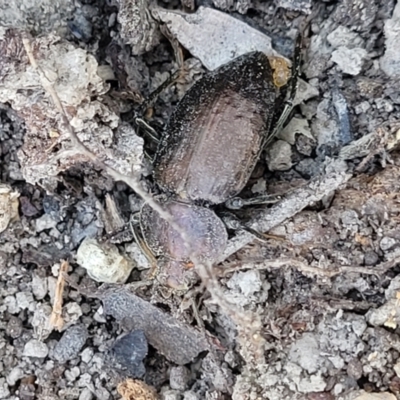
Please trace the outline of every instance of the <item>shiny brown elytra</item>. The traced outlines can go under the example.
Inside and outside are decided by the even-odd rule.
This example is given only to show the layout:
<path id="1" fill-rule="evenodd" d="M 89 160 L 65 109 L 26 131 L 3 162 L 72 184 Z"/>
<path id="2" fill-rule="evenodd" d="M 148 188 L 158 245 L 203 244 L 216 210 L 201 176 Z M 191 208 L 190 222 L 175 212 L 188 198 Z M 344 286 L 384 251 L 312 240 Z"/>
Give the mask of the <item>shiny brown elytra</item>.
<path id="1" fill-rule="evenodd" d="M 181 200 L 194 201 L 201 200 L 213 204 L 219 204 L 238 194 L 246 185 L 263 149 L 272 125 L 281 106 L 286 86 L 278 87 L 276 83 L 276 74 L 267 56 L 260 52 L 253 52 L 240 57 L 214 71 L 207 74 L 188 91 L 171 116 L 160 143 L 154 162 L 155 179 L 162 189 L 177 196 Z M 276 64 L 275 57 L 272 64 Z"/>
<path id="2" fill-rule="evenodd" d="M 246 184 L 282 112 L 289 77 L 287 63 L 284 59 L 269 58 L 261 52 L 252 52 L 238 58 L 212 72 L 207 73 L 188 91 L 172 114 L 159 144 L 154 163 L 154 177 L 157 185 L 171 197 L 164 205 L 189 240 L 190 248 L 185 245 L 181 235 L 147 205 L 142 209 L 140 224 L 143 236 L 152 253 L 159 256 L 159 266 L 162 271 L 162 282 L 176 288 L 185 288 L 185 271 L 191 264 L 189 258 L 193 257 L 202 262 L 214 264 L 226 249 L 227 231 L 222 222 L 211 209 L 194 204 L 221 204 L 240 193 Z"/>

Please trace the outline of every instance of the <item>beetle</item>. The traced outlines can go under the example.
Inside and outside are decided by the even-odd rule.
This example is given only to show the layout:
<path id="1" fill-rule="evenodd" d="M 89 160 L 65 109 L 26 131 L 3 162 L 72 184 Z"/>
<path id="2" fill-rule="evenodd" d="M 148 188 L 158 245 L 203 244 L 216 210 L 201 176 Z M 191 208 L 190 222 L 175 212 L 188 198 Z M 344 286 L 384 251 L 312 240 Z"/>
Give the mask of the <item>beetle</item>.
<path id="1" fill-rule="evenodd" d="M 228 237 L 226 228 L 220 218 L 208 207 L 223 203 L 240 193 L 246 185 L 263 150 L 286 118 L 296 91 L 296 79 L 298 71 L 300 48 L 299 44 L 296 48 L 291 72 L 283 58 L 269 57 L 260 52 L 247 53 L 211 72 L 207 73 L 188 90 L 173 112 L 163 132 L 154 160 L 154 180 L 168 199 L 163 205 L 181 228 L 179 232 L 147 205 L 143 206 L 140 216 L 140 228 L 146 244 L 153 255 L 159 256 L 158 265 L 163 271 L 164 283 L 175 288 L 185 288 L 184 271 L 193 267 L 191 257 L 202 262 L 215 263 L 225 249 Z M 185 246 L 182 231 L 190 241 L 190 246 Z M 288 87 L 290 91 L 289 101 L 285 103 Z"/>

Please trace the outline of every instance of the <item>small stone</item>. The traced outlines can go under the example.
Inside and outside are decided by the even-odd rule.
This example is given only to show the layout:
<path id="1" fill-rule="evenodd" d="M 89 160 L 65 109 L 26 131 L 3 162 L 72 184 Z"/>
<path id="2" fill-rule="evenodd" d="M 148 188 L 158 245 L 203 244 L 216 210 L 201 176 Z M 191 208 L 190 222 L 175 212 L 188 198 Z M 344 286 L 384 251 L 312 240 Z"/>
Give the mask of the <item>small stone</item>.
<path id="1" fill-rule="evenodd" d="M 400 2 L 397 2 L 391 19 L 385 21 L 384 27 L 385 41 L 385 52 L 380 61 L 380 65 L 385 74 L 391 77 L 400 77 L 400 53 L 398 49 L 399 44 L 400 40 Z"/>
<path id="2" fill-rule="evenodd" d="M 364 333 L 367 328 L 367 324 L 365 318 L 362 316 L 355 316 L 354 314 L 351 324 L 352 329 L 355 334 L 359 337 L 361 337 Z"/>
<path id="3" fill-rule="evenodd" d="M 142 377 L 146 372 L 143 360 L 146 356 L 148 351 L 148 347 L 146 338 L 142 330 L 138 330 L 129 333 L 117 340 L 112 347 L 110 352 L 112 356 L 112 363 L 115 368 L 126 371 L 128 372 L 129 376 L 136 378 Z"/>
<path id="4" fill-rule="evenodd" d="M 356 358 L 354 358 L 348 363 L 347 370 L 348 375 L 352 378 L 356 380 L 360 379 L 363 373 L 363 367 L 361 361 Z"/>
<path id="5" fill-rule="evenodd" d="M 9 386 L 14 386 L 17 382 L 19 380 L 24 376 L 24 371 L 19 367 L 14 367 L 10 372 L 7 377 L 7 382 Z"/>
<path id="6" fill-rule="evenodd" d="M 11 314 L 15 314 L 19 313 L 20 309 L 17 305 L 17 301 L 15 297 L 13 296 L 6 296 L 4 299 L 4 304 L 7 308 L 7 311 Z"/>
<path id="7" fill-rule="evenodd" d="M 114 245 L 101 244 L 94 239 L 86 238 L 81 244 L 77 252 L 77 261 L 79 265 L 87 270 L 89 276 L 96 281 L 106 283 L 124 283 L 128 278 L 132 270 L 135 266 L 135 263 L 127 257 L 120 254 L 118 248 Z"/>
<path id="8" fill-rule="evenodd" d="M 36 231 L 39 233 L 45 230 L 55 228 L 57 224 L 57 221 L 53 219 L 51 215 L 47 214 L 43 214 L 40 218 L 36 219 L 35 224 L 36 222 Z"/>
<path id="9" fill-rule="evenodd" d="M 71 327 L 66 330 L 54 349 L 53 357 L 62 364 L 69 360 L 73 359 L 77 356 L 87 340 L 88 334 L 86 327 L 82 324 L 78 324 Z"/>
<path id="10" fill-rule="evenodd" d="M 6 334 L 12 338 L 12 339 L 16 339 L 17 338 L 21 335 L 23 328 L 21 319 L 17 317 L 13 316 L 11 316 L 8 322 L 6 329 Z"/>
<path id="11" fill-rule="evenodd" d="M 293 100 L 294 105 L 298 105 L 310 99 L 319 95 L 318 84 L 316 81 L 315 84 L 313 84 L 309 83 L 299 78 L 298 81 L 298 87 L 294 101 Z"/>
<path id="12" fill-rule="evenodd" d="M 180 400 L 181 398 L 180 392 L 175 390 L 167 390 L 163 392 L 162 391 L 160 398 L 162 400 Z"/>
<path id="13" fill-rule="evenodd" d="M 351 396 L 352 400 L 396 400 L 396 397 L 392 394 L 387 392 L 371 393 L 360 390 L 358 396 L 352 397 Z"/>
<path id="14" fill-rule="evenodd" d="M 33 294 L 37 300 L 42 300 L 47 294 L 47 280 L 46 278 L 42 278 L 35 274 L 34 274 L 32 278 L 32 284 L 31 282 L 32 292 Z"/>
<path id="15" fill-rule="evenodd" d="M 82 387 L 80 388 L 86 387 L 90 387 L 92 384 L 92 377 L 89 373 L 86 373 L 82 374 L 76 384 L 77 386 L 78 387 Z"/>
<path id="16" fill-rule="evenodd" d="M 262 282 L 260 278 L 260 272 L 253 270 L 243 272 L 239 272 L 234 274 L 227 284 L 228 287 L 233 289 L 237 286 L 245 296 L 251 296 L 256 292 L 260 291 L 262 286 Z"/>
<path id="17" fill-rule="evenodd" d="M 186 367 L 182 366 L 171 367 L 169 382 L 170 380 L 170 385 L 171 389 L 175 389 L 177 390 L 184 391 L 188 386 L 188 385 L 190 378 L 190 372 Z"/>
<path id="18" fill-rule="evenodd" d="M 366 113 L 371 107 L 370 103 L 368 101 L 364 101 L 355 106 L 354 110 L 357 115 L 362 113 Z"/>
<path id="19" fill-rule="evenodd" d="M 296 135 L 303 135 L 313 140 L 315 140 L 313 136 L 308 122 L 306 119 L 299 118 L 294 117 L 290 121 L 277 135 L 277 138 L 284 140 L 293 146 L 296 142 Z"/>
<path id="20" fill-rule="evenodd" d="M 251 26 L 228 14 L 208 7 L 200 6 L 195 13 L 188 14 L 159 8 L 153 11 L 153 15 L 156 14 L 158 19 L 164 22 L 173 35 L 193 56 L 199 59 L 208 70 L 213 70 L 239 56 L 251 51 L 260 51 L 264 53 L 268 56 L 280 56 L 272 47 L 271 39 L 262 32 L 251 27 Z"/>
<path id="21" fill-rule="evenodd" d="M 59 200 L 55 197 L 45 195 L 43 199 L 42 205 L 43 207 L 43 211 L 51 216 L 56 219 L 56 218 L 59 214 L 60 210 L 60 204 Z"/>
<path id="22" fill-rule="evenodd" d="M 97 400 L 109 400 L 111 396 L 107 389 L 103 387 L 98 387 L 95 392 Z"/>
<path id="23" fill-rule="evenodd" d="M 184 393 L 183 400 L 200 400 L 198 395 L 195 392 L 191 391 L 187 391 Z"/>
<path id="24" fill-rule="evenodd" d="M 38 340 L 34 339 L 33 339 L 26 343 L 24 348 L 23 355 L 28 357 L 43 358 L 47 357 L 49 350 L 46 344 Z"/>
<path id="25" fill-rule="evenodd" d="M 93 398 L 93 394 L 88 388 L 84 388 L 81 392 L 79 396 L 79 400 L 92 400 Z"/>
<path id="26" fill-rule="evenodd" d="M 107 321 L 105 317 L 103 308 L 101 305 L 98 310 L 96 312 L 93 317 L 96 322 L 102 323 L 106 323 Z"/>
<path id="27" fill-rule="evenodd" d="M 38 214 L 38 209 L 30 202 L 29 198 L 25 196 L 21 196 L 19 200 L 20 200 L 20 208 L 23 215 L 29 217 L 36 216 L 34 215 Z"/>
<path id="28" fill-rule="evenodd" d="M 400 361 L 399 359 L 393 367 L 394 370 L 398 378 L 399 377 L 400 379 Z"/>
<path id="29" fill-rule="evenodd" d="M 0 378 L 0 399 L 8 399 L 11 393 L 10 392 L 8 388 L 8 386 L 6 382 L 5 378 Z"/>
<path id="30" fill-rule="evenodd" d="M 367 312 L 366 317 L 369 323 L 373 326 L 389 326 L 394 329 L 400 322 L 400 311 L 397 304 L 398 300 L 394 298 L 388 301 L 382 306 L 375 309 L 371 309 Z"/>
<path id="31" fill-rule="evenodd" d="M 364 255 L 364 264 L 367 266 L 372 266 L 376 265 L 379 261 L 379 257 L 377 253 L 373 251 L 367 251 Z"/>
<path id="32" fill-rule="evenodd" d="M 319 354 L 320 354 L 318 343 L 314 334 L 306 333 L 294 343 L 292 345 L 290 349 L 289 355 L 289 359 L 293 362 L 300 366 L 310 374 L 316 373 L 320 366 L 322 360 Z"/>
<path id="33" fill-rule="evenodd" d="M 374 99 L 377 109 L 381 111 L 382 110 L 388 113 L 390 113 L 393 111 L 394 107 L 391 101 L 388 100 L 383 98 L 376 98 L 378 99 Z"/>
<path id="34" fill-rule="evenodd" d="M 268 148 L 266 158 L 267 164 L 270 171 L 286 171 L 292 167 L 292 150 L 290 145 L 286 142 L 281 140 L 277 140 Z"/>
<path id="35" fill-rule="evenodd" d="M 387 237 L 383 237 L 380 243 L 380 246 L 381 250 L 386 251 L 390 250 L 390 249 L 396 245 L 397 241 L 393 238 Z"/>
<path id="36" fill-rule="evenodd" d="M 16 293 L 16 298 L 17 306 L 21 309 L 28 309 L 32 311 L 34 310 L 35 303 L 31 292 L 20 292 Z"/>
<path id="37" fill-rule="evenodd" d="M 90 347 L 88 347 L 82 351 L 81 356 L 82 361 L 88 364 L 91 360 L 93 356 L 94 352 L 92 348 Z"/>
<path id="38" fill-rule="evenodd" d="M 362 47 L 363 43 L 363 40 L 360 35 L 346 27 L 341 25 L 339 25 L 336 29 L 331 32 L 327 37 L 328 41 L 334 49 L 341 47 L 345 47 L 350 49 L 357 47 Z"/>
<path id="39" fill-rule="evenodd" d="M 353 76 L 358 75 L 361 71 L 364 61 L 368 54 L 366 50 L 362 48 L 356 48 L 350 49 L 346 47 L 340 47 L 333 52 L 331 57 L 332 61 L 336 63 L 342 72 Z"/>
<path id="40" fill-rule="evenodd" d="M 277 7 L 281 7 L 286 9 L 288 10 L 299 11 L 305 14 L 309 14 L 311 11 L 312 1 L 310 0 L 275 0 Z"/>
<path id="41" fill-rule="evenodd" d="M 79 375 L 80 375 L 80 371 L 79 367 L 76 366 L 70 369 L 65 371 L 65 376 L 68 382 L 74 382 Z"/>
<path id="42" fill-rule="evenodd" d="M 68 24 L 72 34 L 79 40 L 81 40 L 85 42 L 87 42 L 91 39 L 92 35 L 92 24 L 86 19 L 84 15 L 76 13 L 72 22 L 71 20 Z"/>

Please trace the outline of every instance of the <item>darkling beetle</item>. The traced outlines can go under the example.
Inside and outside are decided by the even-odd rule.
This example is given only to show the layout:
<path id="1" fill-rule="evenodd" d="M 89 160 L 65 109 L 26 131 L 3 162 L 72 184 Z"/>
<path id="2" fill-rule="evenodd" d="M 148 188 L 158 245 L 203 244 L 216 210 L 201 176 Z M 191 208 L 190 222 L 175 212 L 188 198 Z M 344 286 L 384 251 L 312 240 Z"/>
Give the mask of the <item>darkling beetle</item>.
<path id="1" fill-rule="evenodd" d="M 269 57 L 260 52 L 252 52 L 241 56 L 211 72 L 207 73 L 191 87 L 174 110 L 162 134 L 154 160 L 154 180 L 167 198 L 163 205 L 190 240 L 190 249 L 188 249 L 180 233 L 174 229 L 147 204 L 143 206 L 140 215 L 140 230 L 149 251 L 156 257 L 159 271 L 158 279 L 161 283 L 176 289 L 186 289 L 186 271 L 193 267 L 192 257 L 201 262 L 215 263 L 224 252 L 228 238 L 226 227 L 210 206 L 224 203 L 241 192 L 247 183 L 262 151 L 282 126 L 293 108 L 300 62 L 301 40 L 298 35 L 291 70 L 283 58 Z"/>

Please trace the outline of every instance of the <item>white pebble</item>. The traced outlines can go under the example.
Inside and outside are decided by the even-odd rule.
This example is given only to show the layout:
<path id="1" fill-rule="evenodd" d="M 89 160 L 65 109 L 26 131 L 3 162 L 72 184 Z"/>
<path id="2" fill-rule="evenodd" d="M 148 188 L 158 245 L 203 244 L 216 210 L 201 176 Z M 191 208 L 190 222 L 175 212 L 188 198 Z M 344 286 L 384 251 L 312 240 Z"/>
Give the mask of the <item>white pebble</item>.
<path id="1" fill-rule="evenodd" d="M 23 355 L 29 357 L 41 358 L 45 358 L 48 354 L 49 350 L 46 344 L 35 339 L 33 339 L 26 343 L 24 348 Z"/>

